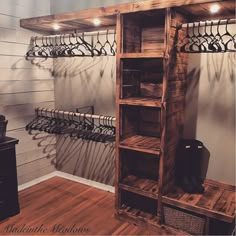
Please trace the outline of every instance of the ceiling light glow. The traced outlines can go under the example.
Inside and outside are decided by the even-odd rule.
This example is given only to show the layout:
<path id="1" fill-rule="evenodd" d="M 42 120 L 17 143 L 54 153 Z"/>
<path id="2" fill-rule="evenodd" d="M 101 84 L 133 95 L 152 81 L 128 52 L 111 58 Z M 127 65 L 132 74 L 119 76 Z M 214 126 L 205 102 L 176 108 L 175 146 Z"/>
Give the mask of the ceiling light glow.
<path id="1" fill-rule="evenodd" d="M 218 11 L 219 13 L 220 7 L 218 4 L 213 4 L 210 8 L 210 12 L 213 14 L 217 13 Z"/>
<path id="2" fill-rule="evenodd" d="M 59 30 L 60 29 L 60 25 L 58 23 L 54 23 L 52 26 L 54 30 Z"/>
<path id="3" fill-rule="evenodd" d="M 101 24 L 101 20 L 97 18 L 96 17 L 93 21 L 93 23 L 95 26 L 99 26 Z"/>

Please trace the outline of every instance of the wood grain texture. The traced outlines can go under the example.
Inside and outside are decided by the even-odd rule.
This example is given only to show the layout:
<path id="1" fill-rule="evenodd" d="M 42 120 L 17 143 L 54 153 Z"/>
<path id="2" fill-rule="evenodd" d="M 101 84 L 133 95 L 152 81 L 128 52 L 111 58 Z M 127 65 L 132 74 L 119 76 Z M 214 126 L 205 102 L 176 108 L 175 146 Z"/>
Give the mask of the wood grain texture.
<path id="1" fill-rule="evenodd" d="M 124 178 L 119 186 L 122 189 L 126 190 L 152 198 L 157 199 L 158 195 L 158 182 L 153 180 L 141 178 L 138 177 L 133 175 L 130 175 L 125 178 Z"/>
<path id="2" fill-rule="evenodd" d="M 24 225 L 24 224 L 29 227 L 36 227 L 43 224 L 47 235 L 58 235 L 60 232 L 51 232 L 55 224 L 63 224 L 65 228 L 71 227 L 75 224 L 77 228 L 81 227 L 89 229 L 82 235 L 166 235 L 172 231 L 164 229 L 149 230 L 126 223 L 117 220 L 114 215 L 114 194 L 100 190 L 68 180 L 57 177 L 55 177 L 20 192 L 19 197 L 21 210 L 20 214 L 14 217 L 0 223 L 0 234 L 9 235 L 6 231 L 6 226 L 13 224 L 18 227 Z M 38 235 L 38 233 L 30 233 L 30 235 Z"/>
<path id="3" fill-rule="evenodd" d="M 147 58 L 147 59 L 152 58 L 163 58 L 164 56 L 164 54 L 162 50 L 159 50 L 154 53 L 148 52 L 150 53 L 124 53 L 119 56 L 122 58 Z"/>
<path id="4" fill-rule="evenodd" d="M 159 138 L 144 136 L 139 135 L 135 135 L 120 142 L 120 147 L 125 148 L 132 150 L 140 151 L 148 153 L 160 155 L 160 140 Z"/>
<path id="5" fill-rule="evenodd" d="M 177 31 L 173 24 L 174 21 L 176 25 L 181 24 L 185 17 L 180 17 L 176 12 L 171 9 L 167 9 L 166 30 L 166 54 L 168 58 L 165 63 L 166 63 L 163 83 L 163 101 L 165 102 L 163 108 L 163 112 L 166 112 L 163 116 L 164 123 L 165 125 L 162 137 L 162 145 L 164 150 L 163 171 L 164 174 L 162 186 L 162 192 L 165 194 L 171 191 L 173 188 L 175 180 L 175 162 L 176 150 L 179 140 L 182 136 L 183 129 L 184 105 L 185 87 L 186 73 L 187 63 L 187 59 L 185 56 L 186 64 L 180 64 L 180 62 L 178 58 L 182 58 L 178 54 L 172 41 L 173 31 Z M 172 80 L 177 77 L 180 73 L 182 75 L 181 80 Z"/>
<path id="6" fill-rule="evenodd" d="M 167 194 L 167 195 L 162 197 L 164 203 L 167 203 L 173 206 L 179 207 L 183 209 L 189 210 L 195 213 L 201 214 L 211 218 L 226 222 L 231 223 L 235 220 L 235 208 L 236 210 L 235 198 L 236 194 L 234 190 L 224 189 L 224 186 L 215 182 L 215 185 L 208 185 L 207 180 L 204 182 L 205 192 L 202 194 L 190 194 L 184 193 L 180 189 L 179 192 Z"/>
<path id="7" fill-rule="evenodd" d="M 148 1 L 143 1 L 123 4 L 112 6 L 79 11 L 80 12 L 71 12 L 62 14 L 50 15 L 45 16 L 26 19 L 22 19 L 20 22 L 21 27 L 49 32 L 51 31 L 51 22 L 61 22 L 63 27 L 64 21 L 79 21 L 85 19 L 90 19 L 95 16 L 100 18 L 108 16 L 113 16 L 119 13 L 125 13 L 132 12 L 145 11 L 153 9 L 158 9 L 184 5 L 195 4 L 205 3 L 206 0 L 193 0 L 188 1 L 182 0 L 172 0 L 168 1 L 160 0 L 150 0 Z M 68 24 L 65 24 L 65 26 L 60 29 L 63 31 L 68 28 Z M 215 0 L 208 0 L 206 2 L 215 2 Z M 88 23 L 87 27 L 91 26 Z"/>
<path id="8" fill-rule="evenodd" d="M 116 134 L 115 155 L 115 205 L 115 209 L 118 210 L 121 205 L 121 195 L 119 187 L 119 183 L 121 179 L 122 173 L 121 166 L 120 151 L 119 146 L 122 129 L 121 122 L 119 119 L 122 115 L 122 111 L 121 110 L 120 105 L 118 102 L 121 97 L 121 84 L 123 80 L 121 70 L 122 66 L 122 62 L 120 59 L 120 55 L 122 51 L 123 45 L 122 39 L 123 27 L 123 17 L 119 14 L 117 14 L 116 32 L 117 36 L 117 45 L 116 66 L 116 122 Z"/>
<path id="9" fill-rule="evenodd" d="M 120 104 L 126 105 L 137 106 L 154 107 L 161 107 L 161 103 L 160 99 L 145 98 L 137 97 L 131 97 L 133 98 L 129 98 L 120 100 Z"/>

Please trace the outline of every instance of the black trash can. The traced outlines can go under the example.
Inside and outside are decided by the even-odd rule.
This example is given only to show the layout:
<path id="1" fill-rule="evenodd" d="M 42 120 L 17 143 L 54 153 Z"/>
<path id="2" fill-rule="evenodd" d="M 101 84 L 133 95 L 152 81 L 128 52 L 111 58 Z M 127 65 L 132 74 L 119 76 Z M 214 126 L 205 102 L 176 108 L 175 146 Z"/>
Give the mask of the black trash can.
<path id="1" fill-rule="evenodd" d="M 185 192 L 192 193 L 202 193 L 204 192 L 204 188 L 202 187 L 201 170 L 203 144 L 201 141 L 194 139 L 182 139 L 179 143 L 177 150 L 176 163 L 176 177 L 177 183 Z"/>

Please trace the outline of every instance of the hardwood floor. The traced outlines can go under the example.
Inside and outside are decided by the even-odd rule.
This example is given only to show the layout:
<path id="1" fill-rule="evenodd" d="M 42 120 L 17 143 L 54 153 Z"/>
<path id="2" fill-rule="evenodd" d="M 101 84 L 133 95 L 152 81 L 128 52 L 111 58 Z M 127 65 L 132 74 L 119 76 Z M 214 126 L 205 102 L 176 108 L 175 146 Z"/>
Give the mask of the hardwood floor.
<path id="1" fill-rule="evenodd" d="M 0 222 L 0 235 L 23 235 L 21 234 L 28 235 L 165 235 L 172 233 L 166 229 L 158 229 L 155 231 L 144 229 L 128 223 L 121 222 L 114 217 L 115 210 L 114 207 L 114 194 L 68 180 L 58 177 L 54 177 L 50 179 L 20 192 L 19 197 L 21 212 L 20 214 L 4 221 Z"/>

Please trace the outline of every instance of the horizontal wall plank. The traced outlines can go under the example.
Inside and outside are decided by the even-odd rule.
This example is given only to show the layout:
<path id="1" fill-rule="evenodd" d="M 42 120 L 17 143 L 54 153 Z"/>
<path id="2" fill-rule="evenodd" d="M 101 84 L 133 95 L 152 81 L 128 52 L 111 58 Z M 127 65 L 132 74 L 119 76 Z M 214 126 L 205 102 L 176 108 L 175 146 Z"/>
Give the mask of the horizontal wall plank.
<path id="1" fill-rule="evenodd" d="M 22 56 L 0 55 L 0 59 L 1 63 L 0 64 L 0 68 L 17 69 L 28 69 L 39 68 L 39 69 L 48 71 L 52 70 L 53 66 L 53 60 L 51 59 L 34 59 L 34 64 L 32 64 L 32 62 L 26 59 L 24 55 Z"/>
<path id="2" fill-rule="evenodd" d="M 45 153 L 47 153 L 51 151 L 55 148 L 56 140 L 55 136 L 54 135 L 36 131 L 35 133 L 34 131 L 34 135 L 29 135 L 23 128 L 22 130 L 16 131 L 11 131 L 7 132 L 7 136 L 19 139 L 19 143 L 20 144 L 16 145 L 16 151 L 17 155 L 19 154 L 26 153 L 32 151 L 38 152 L 37 151 L 38 148 L 43 148 L 45 149 Z"/>
<path id="3" fill-rule="evenodd" d="M 0 41 L 10 42 L 17 43 L 31 44 L 33 42 L 32 40 L 32 36 L 40 36 L 40 34 L 34 33 L 28 30 L 23 29 L 21 30 L 11 29 L 0 27 Z"/>
<path id="4" fill-rule="evenodd" d="M 1 28 L 14 29 L 12 30 L 19 28 L 19 19 L 14 17 L 3 14 L 0 14 L 0 26 Z"/>
<path id="5" fill-rule="evenodd" d="M 49 101 L 54 101 L 54 91 L 46 91 L 42 92 L 34 92 L 24 93 L 10 94 L 0 95 L 0 106 L 23 104 L 24 104 L 30 101 L 33 103 L 37 103 Z"/>
<path id="6" fill-rule="evenodd" d="M 48 80 L 36 81 L 30 80 L 28 81 L 11 81 L 1 82 L 0 80 L 0 95 L 5 94 L 15 93 L 19 93 L 33 91 L 43 91 L 54 90 L 54 81 L 52 80 Z"/>
<path id="7" fill-rule="evenodd" d="M 47 10 L 45 13 L 45 10 L 38 9 L 37 7 L 39 3 L 38 1 L 32 1 L 27 4 L 29 5 L 19 5 L 15 4 L 15 0 L 14 2 L 10 1 L 0 1 L 0 13 L 5 14 L 10 16 L 14 16 L 19 18 L 41 16 L 51 12 Z M 47 6 L 51 5 L 50 4 L 50 1 L 49 1 L 44 4 L 48 4 Z"/>
<path id="8" fill-rule="evenodd" d="M 17 166 L 18 176 L 26 175 L 24 174 L 27 172 L 35 172 L 33 171 L 37 170 L 50 166 L 54 166 L 52 159 L 56 156 L 55 155 L 51 155 L 53 156 L 43 158 L 41 159 L 36 160 L 32 162 L 27 163 L 19 166 Z"/>
<path id="9" fill-rule="evenodd" d="M 48 0 L 44 0 L 36 1 L 32 2 L 32 0 L 15 0 L 16 4 L 21 6 L 28 7 L 33 7 L 41 12 L 42 10 L 44 13 L 45 14 L 50 14 L 50 4 Z"/>
<path id="10" fill-rule="evenodd" d="M 0 54 L 3 55 L 21 56 L 25 56 L 27 52 L 30 48 L 30 45 L 28 44 L 12 43 L 4 42 L 0 42 Z"/>
<path id="11" fill-rule="evenodd" d="M 35 162 L 36 160 L 43 159 L 49 159 L 56 155 L 56 149 L 54 149 L 50 152 L 45 153 L 43 148 L 38 148 L 36 152 L 36 150 L 30 151 L 26 153 L 18 154 L 16 160 L 17 158 L 17 165 L 18 167 L 23 165 Z"/>
<path id="12" fill-rule="evenodd" d="M 0 77 L 0 84 L 2 80 L 3 81 L 8 81 L 29 80 L 27 81 L 32 80 L 30 81 L 37 80 L 53 80 L 54 78 L 51 74 L 51 72 L 50 71 L 41 69 L 36 67 L 37 68 L 27 69 L 14 69 L 4 68 L 0 69 L 1 76 Z"/>
<path id="13" fill-rule="evenodd" d="M 38 167 L 37 169 L 37 167 L 32 170 L 27 166 L 22 170 L 23 169 L 18 170 L 17 168 L 18 178 L 18 185 L 20 185 L 33 180 L 35 179 L 43 176 L 53 172 L 55 171 L 55 166 L 50 163 L 47 164 L 49 165 L 46 165 L 40 168 Z M 34 166 L 37 166 L 37 162 L 36 162 Z M 54 157 L 51 158 L 54 159 Z M 24 171 L 23 173 L 21 172 Z"/>
<path id="14" fill-rule="evenodd" d="M 1 114 L 5 114 L 7 117 L 7 119 L 12 119 L 27 116 L 31 116 L 35 115 L 35 108 L 40 107 L 53 109 L 55 107 L 55 103 L 53 102 L 44 102 L 40 103 L 28 103 L 19 105 L 1 106 L 0 107 L 0 112 Z"/>
<path id="15" fill-rule="evenodd" d="M 7 114 L 4 114 L 7 118 L 8 121 L 7 130 L 8 131 L 20 129 L 26 127 L 27 124 L 31 122 L 34 118 L 35 116 L 33 115 L 29 116 L 25 116 L 13 118 L 8 118 Z"/>

